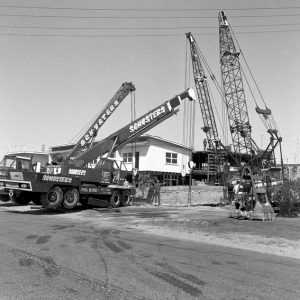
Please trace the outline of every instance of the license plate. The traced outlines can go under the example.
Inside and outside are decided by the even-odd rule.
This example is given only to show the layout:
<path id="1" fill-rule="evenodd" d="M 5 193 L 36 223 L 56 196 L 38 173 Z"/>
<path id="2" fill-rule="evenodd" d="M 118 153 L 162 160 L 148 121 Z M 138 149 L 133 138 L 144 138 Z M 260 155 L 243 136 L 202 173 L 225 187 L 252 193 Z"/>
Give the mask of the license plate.
<path id="1" fill-rule="evenodd" d="M 19 187 L 18 184 L 6 183 L 6 187 L 9 188 L 18 188 Z"/>

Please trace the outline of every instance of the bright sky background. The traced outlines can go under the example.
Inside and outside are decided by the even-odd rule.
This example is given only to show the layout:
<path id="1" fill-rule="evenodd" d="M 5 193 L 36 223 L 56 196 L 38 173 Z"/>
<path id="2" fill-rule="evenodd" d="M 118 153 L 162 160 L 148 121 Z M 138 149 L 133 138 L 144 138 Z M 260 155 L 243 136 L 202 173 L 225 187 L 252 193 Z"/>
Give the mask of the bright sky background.
<path id="1" fill-rule="evenodd" d="M 224 10 L 267 104 L 272 111 L 283 139 L 283 155 L 285 163 L 299 163 L 300 132 L 299 104 L 300 86 L 300 2 L 291 0 L 254 0 L 250 1 L 232 0 L 222 1 L 200 0 L 119 0 L 103 1 L 99 0 L 15 1 L 0 1 L 0 99 L 1 103 L 0 124 L 0 148 L 17 145 L 45 145 L 50 146 L 67 143 L 86 126 L 114 95 L 124 81 L 133 82 L 136 88 L 136 117 L 143 114 L 193 85 L 192 75 L 187 75 L 186 51 L 189 50 L 185 33 L 190 30 L 219 82 L 221 78 L 219 61 L 218 10 Z M 149 133 L 179 143 L 183 143 L 183 106 L 181 112 L 153 129 Z M 99 133 L 98 138 L 103 138 L 131 121 L 131 100 L 129 95 Z M 269 136 L 254 110 L 255 106 L 249 94 L 246 94 L 250 121 L 253 128 L 253 137 L 259 146 L 267 147 Z M 195 150 L 202 149 L 204 134 L 199 127 L 203 126 L 199 105 L 196 105 Z M 221 116 L 221 99 L 210 82 L 214 100 Z"/>

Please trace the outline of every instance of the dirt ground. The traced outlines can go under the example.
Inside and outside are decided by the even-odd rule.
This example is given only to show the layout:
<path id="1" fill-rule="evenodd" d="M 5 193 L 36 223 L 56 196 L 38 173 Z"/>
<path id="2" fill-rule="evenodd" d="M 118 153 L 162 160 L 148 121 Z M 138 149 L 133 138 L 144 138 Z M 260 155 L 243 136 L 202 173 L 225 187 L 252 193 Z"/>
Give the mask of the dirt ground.
<path id="1" fill-rule="evenodd" d="M 79 207 L 73 212 L 68 211 L 63 213 L 63 218 L 73 219 L 77 222 L 85 222 L 92 223 L 96 226 L 111 227 L 111 228 L 136 229 L 145 233 L 164 237 L 197 242 L 254 251 L 260 253 L 271 254 L 293 258 L 300 259 L 300 217 L 286 218 L 276 217 L 273 221 L 247 220 L 241 220 L 229 218 L 229 206 L 218 207 L 202 205 L 173 207 L 168 204 L 157 207 L 147 203 L 135 202 L 132 206 L 116 209 L 98 208 L 83 210 Z M 38 210 L 42 208 L 36 206 L 15 206 L 9 207 L 9 202 L 7 209 L 11 209 L 19 211 Z M 57 212 L 43 212 L 49 214 L 57 214 Z"/>
<path id="2" fill-rule="evenodd" d="M 150 204 L 142 203 L 133 203 L 133 206 L 110 210 L 106 208 L 97 208 L 64 215 L 64 217 L 71 218 L 76 218 L 77 221 L 88 222 L 107 227 L 130 229 L 134 228 L 148 234 L 183 240 L 198 242 L 209 244 L 254 251 L 260 253 L 271 254 L 293 258 L 300 259 L 300 218 L 286 218 L 276 217 L 273 221 L 247 220 L 241 220 L 229 218 L 229 206 L 220 207 L 204 206 L 189 206 L 173 207 L 169 205 L 162 205 L 156 208 Z"/>
<path id="3" fill-rule="evenodd" d="M 153 216 L 151 220 L 146 220 L 142 222 L 137 222 L 140 229 L 152 234 L 196 241 L 200 241 L 205 243 L 231 247 L 271 254 L 300 259 L 300 218 L 284 218 L 276 217 L 273 221 L 245 220 L 240 220 L 229 218 L 229 206 L 225 207 L 208 207 L 202 206 L 173 208 L 161 206 Z M 145 206 L 142 214 L 151 216 L 152 212 L 152 207 L 148 212 Z M 133 209 L 135 208 L 128 208 L 128 212 Z"/>
<path id="4" fill-rule="evenodd" d="M 220 206 L 220 200 L 221 191 L 219 187 L 206 189 L 199 192 L 194 192 L 199 198 L 192 198 L 192 205 L 187 207 L 187 191 L 174 189 L 173 195 L 178 195 L 172 198 L 172 193 L 162 193 L 162 197 L 161 206 L 155 208 L 147 197 L 138 197 L 132 204 L 132 206 L 122 208 L 115 210 L 109 210 L 106 208 L 98 208 L 86 210 L 81 210 L 80 207 L 75 211 L 64 213 L 64 218 L 73 218 L 78 221 L 95 223 L 95 225 L 128 228 L 126 229 L 134 228 L 146 233 L 171 238 L 186 240 L 247 250 L 293 258 L 300 259 L 300 217 L 286 218 L 276 217 L 273 221 L 247 220 L 241 220 L 229 218 L 229 214 L 230 206 Z M 26 206 L 22 207 L 14 207 L 14 209 L 26 210 L 34 209 L 35 207 Z"/>
<path id="5" fill-rule="evenodd" d="M 175 207 L 164 205 L 157 207 L 147 204 L 135 203 L 131 206 L 112 209 L 104 208 L 94 208 L 84 209 L 79 206 L 73 211 L 49 211 L 35 205 L 18 206 L 8 202 L 0 204 L 1 224 L 2 232 L 0 245 L 1 249 L 1 299 L 43 299 L 48 294 L 53 299 L 291 299 L 299 299 L 299 288 L 297 282 L 299 275 L 299 242 L 297 233 L 299 232 L 299 218 L 287 219 L 277 218 L 272 221 L 245 221 L 228 218 L 228 208 L 207 206 Z"/>
<path id="6" fill-rule="evenodd" d="M 198 187 L 192 187 L 192 206 L 187 207 L 188 191 L 187 186 L 185 190 L 179 187 L 162 189 L 161 198 L 161 207 L 157 209 L 158 214 L 149 221 L 138 225 L 146 231 L 155 234 L 166 236 L 174 236 L 178 238 L 204 242 L 210 244 L 220 245 L 278 255 L 300 259 L 300 217 L 286 218 L 276 217 L 273 221 L 247 220 L 241 220 L 229 218 L 230 206 L 222 206 L 222 187 L 202 185 Z M 147 197 L 139 197 L 133 204 L 133 206 L 142 206 L 146 211 L 152 207 L 151 202 Z M 128 211 L 135 208 L 131 207 Z"/>

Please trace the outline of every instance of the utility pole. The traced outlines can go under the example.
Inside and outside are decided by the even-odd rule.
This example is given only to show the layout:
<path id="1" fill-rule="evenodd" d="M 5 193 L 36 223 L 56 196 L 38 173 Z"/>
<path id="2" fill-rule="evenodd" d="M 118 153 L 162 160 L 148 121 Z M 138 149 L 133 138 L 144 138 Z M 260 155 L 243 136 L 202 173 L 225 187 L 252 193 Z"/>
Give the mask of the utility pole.
<path id="1" fill-rule="evenodd" d="M 297 159 L 296 163 L 300 164 L 299 163 L 299 137 L 297 137 Z"/>
<path id="2" fill-rule="evenodd" d="M 192 175 L 190 170 L 189 179 L 189 184 L 188 199 L 188 206 L 191 206 L 191 187 Z"/>
<path id="3" fill-rule="evenodd" d="M 191 193 L 192 177 L 192 173 L 194 166 L 195 168 L 195 164 L 192 160 L 188 162 L 188 165 L 190 169 L 189 178 L 189 185 L 188 200 L 188 206 L 191 206 Z"/>

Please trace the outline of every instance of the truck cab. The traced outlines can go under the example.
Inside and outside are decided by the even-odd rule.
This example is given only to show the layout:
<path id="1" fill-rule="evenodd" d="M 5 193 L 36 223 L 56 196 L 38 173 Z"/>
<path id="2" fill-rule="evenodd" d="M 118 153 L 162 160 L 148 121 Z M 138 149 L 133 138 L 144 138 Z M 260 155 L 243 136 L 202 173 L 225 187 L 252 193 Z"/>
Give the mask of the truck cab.
<path id="1" fill-rule="evenodd" d="M 12 200 L 18 204 L 28 204 L 28 200 L 24 198 L 24 195 L 32 191 L 32 186 L 31 181 L 35 178 L 37 174 L 42 173 L 46 171 L 45 165 L 48 160 L 48 155 L 44 153 L 14 153 L 14 154 L 6 154 L 0 163 L 0 200 L 5 202 L 11 200 Z"/>
<path id="2" fill-rule="evenodd" d="M 12 190 L 24 188 L 26 185 L 22 186 L 23 182 L 19 184 L 18 180 L 24 180 L 23 172 L 33 172 L 32 160 L 29 158 L 16 155 L 6 155 L 0 163 L 0 200 L 6 202 L 10 200 L 10 195 L 12 194 Z M 6 181 L 1 181 L 2 178 Z"/>

